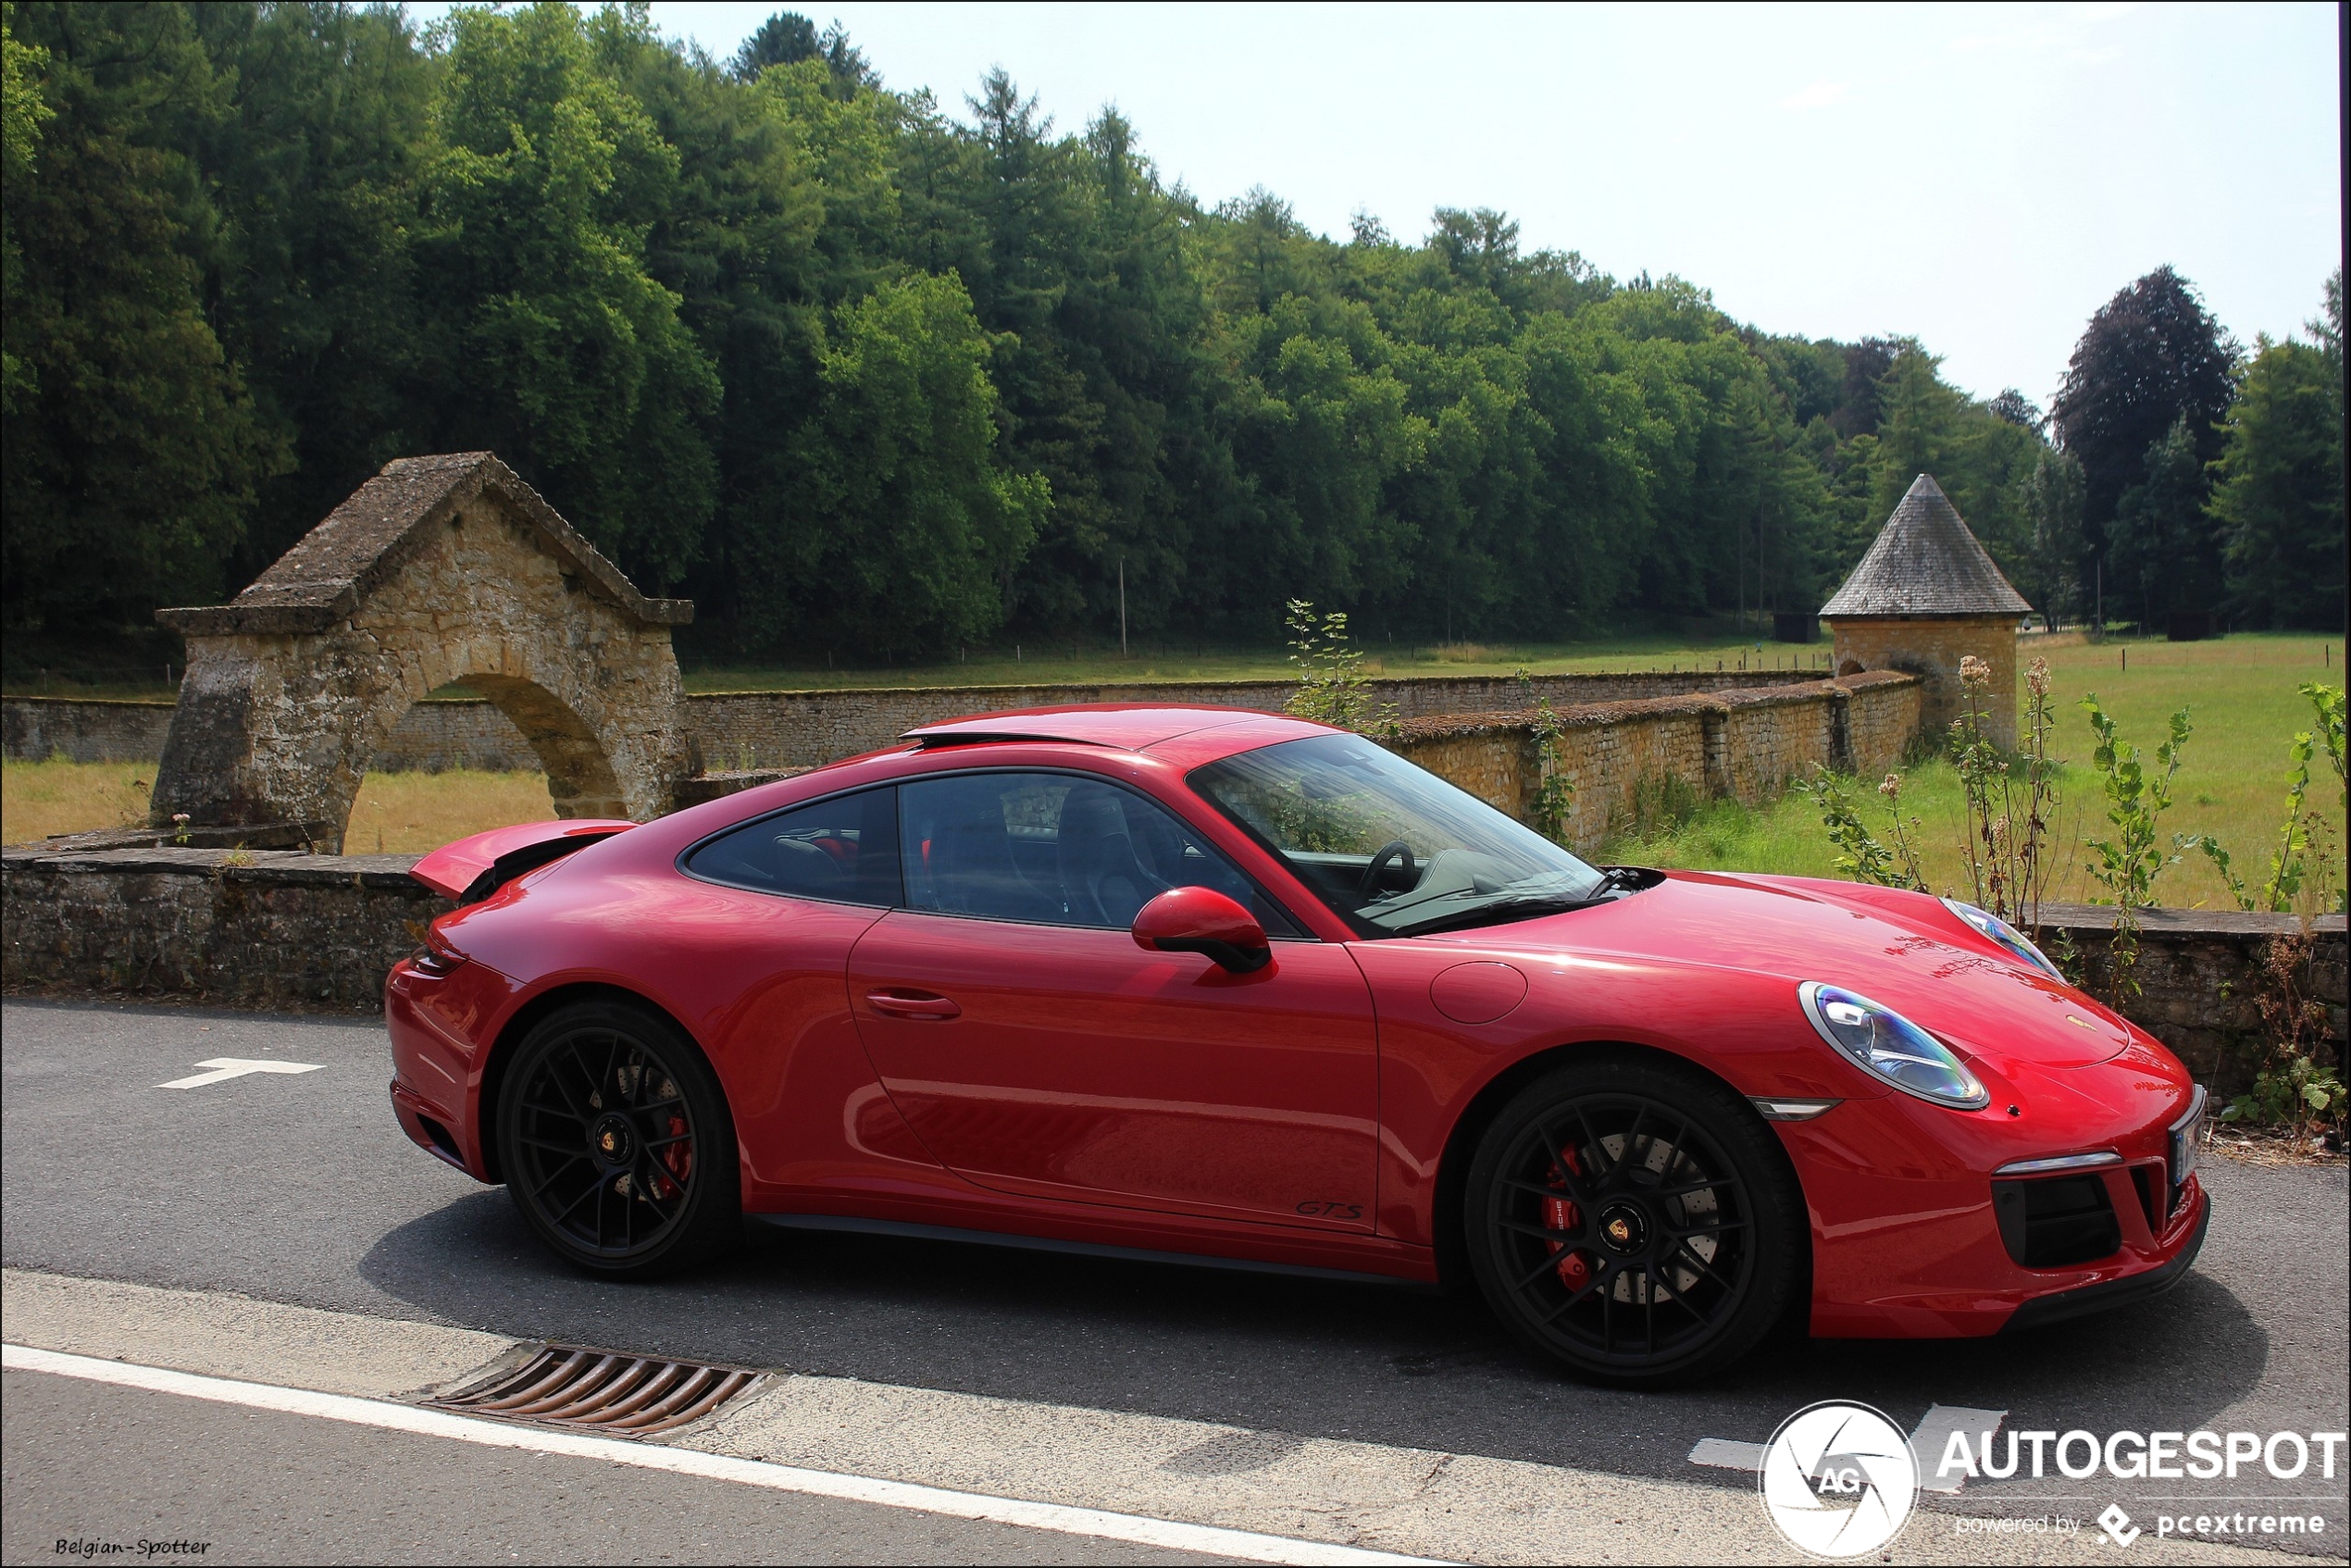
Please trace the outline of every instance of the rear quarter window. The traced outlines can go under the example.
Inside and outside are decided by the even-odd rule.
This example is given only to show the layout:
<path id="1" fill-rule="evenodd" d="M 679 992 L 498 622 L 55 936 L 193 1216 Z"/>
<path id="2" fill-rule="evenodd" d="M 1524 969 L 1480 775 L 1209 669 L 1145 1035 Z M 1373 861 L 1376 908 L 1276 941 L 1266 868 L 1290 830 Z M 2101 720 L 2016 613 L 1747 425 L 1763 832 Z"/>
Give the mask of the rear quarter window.
<path id="1" fill-rule="evenodd" d="M 740 825 L 694 847 L 684 859 L 683 869 L 703 880 L 780 895 L 886 907 L 900 903 L 902 893 L 898 847 L 896 789 L 887 786 L 820 802 Z"/>

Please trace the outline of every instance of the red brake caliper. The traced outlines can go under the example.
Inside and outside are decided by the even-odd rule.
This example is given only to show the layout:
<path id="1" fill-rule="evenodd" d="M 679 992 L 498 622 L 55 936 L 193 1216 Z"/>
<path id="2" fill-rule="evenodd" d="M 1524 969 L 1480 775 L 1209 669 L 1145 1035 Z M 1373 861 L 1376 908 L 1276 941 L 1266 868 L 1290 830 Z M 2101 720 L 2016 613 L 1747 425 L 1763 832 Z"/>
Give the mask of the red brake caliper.
<path id="1" fill-rule="evenodd" d="M 661 1162 L 678 1183 L 666 1191 L 656 1190 L 656 1197 L 665 1201 L 681 1188 L 690 1173 L 691 1143 L 681 1139 L 688 1129 L 684 1118 L 674 1113 L 667 1117 L 667 1136 L 681 1140 L 668 1144 L 662 1151 Z"/>
<path id="2" fill-rule="evenodd" d="M 1554 1254 L 1561 1254 L 1556 1269 L 1561 1281 L 1572 1291 L 1581 1290 L 1590 1278 L 1590 1264 L 1582 1251 L 1567 1251 L 1560 1242 L 1546 1243 Z M 1547 1229 L 1573 1230 L 1581 1223 L 1577 1206 L 1565 1197 L 1545 1199 L 1543 1202 L 1543 1223 Z M 1583 1171 L 1574 1148 L 1562 1149 L 1548 1177 L 1549 1186 L 1563 1188 L 1570 1174 L 1580 1176 Z"/>

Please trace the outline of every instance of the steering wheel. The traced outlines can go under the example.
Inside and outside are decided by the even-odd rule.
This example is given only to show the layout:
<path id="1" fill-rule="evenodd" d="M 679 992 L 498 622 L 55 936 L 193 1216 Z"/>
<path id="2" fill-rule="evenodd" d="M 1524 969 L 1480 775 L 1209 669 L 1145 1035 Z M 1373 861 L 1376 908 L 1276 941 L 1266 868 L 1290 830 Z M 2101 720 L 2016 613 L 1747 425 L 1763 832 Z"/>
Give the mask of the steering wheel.
<path id="1" fill-rule="evenodd" d="M 1382 846 L 1372 858 L 1359 885 L 1358 895 L 1361 902 L 1370 902 L 1375 895 L 1381 874 L 1391 862 L 1399 863 L 1409 877 L 1416 871 L 1416 862 L 1410 845 L 1402 840 L 1394 840 Z"/>

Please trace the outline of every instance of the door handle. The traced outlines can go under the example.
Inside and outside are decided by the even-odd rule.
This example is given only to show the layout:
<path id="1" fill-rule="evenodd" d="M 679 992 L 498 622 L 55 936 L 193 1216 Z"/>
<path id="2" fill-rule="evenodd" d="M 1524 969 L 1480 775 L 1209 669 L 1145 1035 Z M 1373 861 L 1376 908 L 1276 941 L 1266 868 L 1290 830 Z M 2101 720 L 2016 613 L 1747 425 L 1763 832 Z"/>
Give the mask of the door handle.
<path id="1" fill-rule="evenodd" d="M 878 1013 L 888 1015 L 917 1020 L 945 1021 L 960 1016 L 960 1007 L 951 1000 L 938 995 L 907 995 L 886 991 L 869 992 L 865 1000 Z"/>

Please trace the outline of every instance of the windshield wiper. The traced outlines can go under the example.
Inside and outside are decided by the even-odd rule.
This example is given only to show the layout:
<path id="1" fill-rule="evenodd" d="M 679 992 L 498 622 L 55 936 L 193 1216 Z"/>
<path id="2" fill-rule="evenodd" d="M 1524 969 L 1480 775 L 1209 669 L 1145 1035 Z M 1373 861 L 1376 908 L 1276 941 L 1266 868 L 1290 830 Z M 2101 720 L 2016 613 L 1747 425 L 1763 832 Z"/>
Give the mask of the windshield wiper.
<path id="1" fill-rule="evenodd" d="M 1571 912 L 1614 901 L 1605 896 L 1578 898 L 1561 894 L 1531 894 L 1496 900 L 1471 909 L 1457 911 L 1388 929 L 1386 934 L 1398 937 L 1424 934 L 1449 929 L 1531 917 L 1544 914 Z"/>

